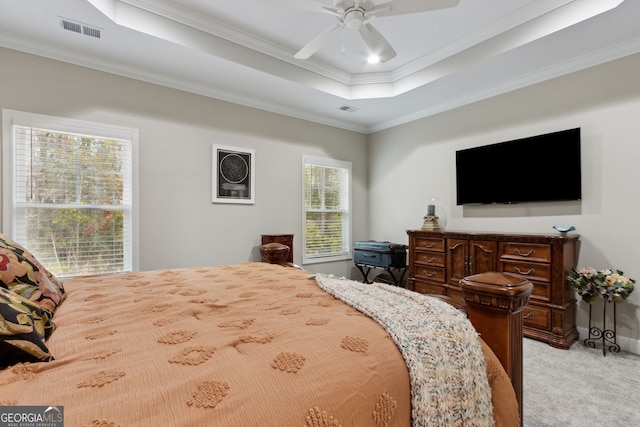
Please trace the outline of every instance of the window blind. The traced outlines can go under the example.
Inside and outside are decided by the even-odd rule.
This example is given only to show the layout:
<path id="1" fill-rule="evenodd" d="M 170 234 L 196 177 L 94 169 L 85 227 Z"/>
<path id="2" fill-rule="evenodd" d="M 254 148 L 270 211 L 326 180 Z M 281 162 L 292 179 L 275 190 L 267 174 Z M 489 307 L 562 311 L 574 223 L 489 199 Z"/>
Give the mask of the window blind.
<path id="1" fill-rule="evenodd" d="M 351 169 L 350 163 L 327 159 L 322 159 L 307 157 L 304 161 L 304 222 L 305 226 L 304 239 L 304 257 L 307 262 L 320 261 L 325 261 L 329 258 L 338 258 L 342 259 L 350 257 L 350 178 Z"/>
<path id="2" fill-rule="evenodd" d="M 13 182 L 14 238 L 25 245 L 34 255 L 56 275 L 65 276 L 132 271 L 132 141 L 28 126 L 13 125 L 14 148 Z"/>

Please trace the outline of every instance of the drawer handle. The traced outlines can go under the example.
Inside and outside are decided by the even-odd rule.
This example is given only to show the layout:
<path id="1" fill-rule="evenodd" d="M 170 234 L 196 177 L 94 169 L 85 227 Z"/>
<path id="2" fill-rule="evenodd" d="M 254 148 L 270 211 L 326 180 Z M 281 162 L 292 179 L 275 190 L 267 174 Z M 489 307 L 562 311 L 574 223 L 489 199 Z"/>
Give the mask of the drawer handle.
<path id="1" fill-rule="evenodd" d="M 535 268 L 531 268 L 526 272 L 522 272 L 519 267 L 516 266 L 514 269 L 516 272 L 522 275 L 528 275 L 533 274 L 536 272 Z"/>
<path id="2" fill-rule="evenodd" d="M 423 241 L 422 244 L 424 247 L 428 248 L 432 248 L 437 244 L 434 242 L 430 242 L 428 245 L 427 243 Z"/>
<path id="3" fill-rule="evenodd" d="M 532 318 L 536 315 L 535 314 L 534 312 L 530 312 L 528 313 L 522 317 L 524 318 L 522 319 Z"/>
<path id="4" fill-rule="evenodd" d="M 423 260 L 426 262 L 432 262 L 436 260 L 437 258 L 438 257 L 434 256 L 430 258 L 427 258 L 424 254 L 423 256 Z"/>
<path id="5" fill-rule="evenodd" d="M 363 257 L 368 258 L 376 258 L 376 255 L 372 254 L 368 254 L 364 253 L 363 256 Z"/>
<path id="6" fill-rule="evenodd" d="M 423 269 L 423 271 L 422 269 L 424 275 L 428 277 L 432 277 L 436 275 L 437 273 L 436 271 L 428 272 L 427 271 Z"/>
<path id="7" fill-rule="evenodd" d="M 526 253 L 521 252 L 519 248 L 515 248 L 514 252 L 519 255 L 525 257 L 527 257 L 535 254 L 536 253 L 535 249 L 531 249 Z"/>

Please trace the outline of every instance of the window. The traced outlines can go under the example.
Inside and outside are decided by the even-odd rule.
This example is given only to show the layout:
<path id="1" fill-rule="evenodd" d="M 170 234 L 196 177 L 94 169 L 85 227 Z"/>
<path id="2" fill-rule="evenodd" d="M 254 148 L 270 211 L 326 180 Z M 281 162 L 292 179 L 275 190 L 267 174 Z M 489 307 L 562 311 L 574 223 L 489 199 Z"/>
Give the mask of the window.
<path id="1" fill-rule="evenodd" d="M 132 271 L 135 265 L 134 242 L 135 213 L 134 208 L 134 168 L 137 143 L 137 130 L 116 127 L 7 110 L 3 110 L 3 180 L 4 232 L 30 250 L 53 274 L 63 277 L 92 274 L 102 274 Z"/>
<path id="2" fill-rule="evenodd" d="M 347 259 L 351 259 L 351 239 L 350 235 L 351 227 L 351 162 L 304 156 L 303 161 L 304 174 L 303 179 L 303 221 L 304 225 L 303 242 L 303 263 L 323 262 Z"/>

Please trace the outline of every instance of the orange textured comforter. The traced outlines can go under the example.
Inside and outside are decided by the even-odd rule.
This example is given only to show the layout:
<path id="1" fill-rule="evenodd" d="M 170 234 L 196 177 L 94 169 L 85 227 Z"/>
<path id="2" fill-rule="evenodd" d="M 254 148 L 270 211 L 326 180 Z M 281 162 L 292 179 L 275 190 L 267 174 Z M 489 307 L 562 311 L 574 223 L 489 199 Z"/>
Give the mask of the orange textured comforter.
<path id="1" fill-rule="evenodd" d="M 247 263 L 227 266 L 169 270 L 70 280 L 64 283 L 68 296 L 53 318 L 58 327 L 47 343 L 56 361 L 21 365 L 0 371 L 0 405 L 64 405 L 65 425 L 160 426 L 406 426 L 411 425 L 411 392 L 407 368 L 399 350 L 383 328 L 363 314 L 326 293 L 304 271 L 263 263 Z M 508 382 L 493 360 L 489 363 L 490 381 L 502 388 L 494 395 L 510 397 Z M 517 408 L 509 401 L 508 411 L 497 410 L 497 419 L 517 415 Z M 513 419 L 499 421 L 509 426 Z"/>

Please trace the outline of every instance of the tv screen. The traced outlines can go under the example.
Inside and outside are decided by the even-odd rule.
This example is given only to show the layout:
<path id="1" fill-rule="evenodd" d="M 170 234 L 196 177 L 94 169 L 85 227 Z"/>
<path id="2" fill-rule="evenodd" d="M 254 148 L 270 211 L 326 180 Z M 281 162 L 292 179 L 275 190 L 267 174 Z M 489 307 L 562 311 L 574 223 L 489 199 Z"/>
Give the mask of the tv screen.
<path id="1" fill-rule="evenodd" d="M 458 205 L 512 203 L 525 202 L 581 200 L 581 181 L 580 128 L 567 130 L 494 144 L 456 151 L 456 185 Z"/>

